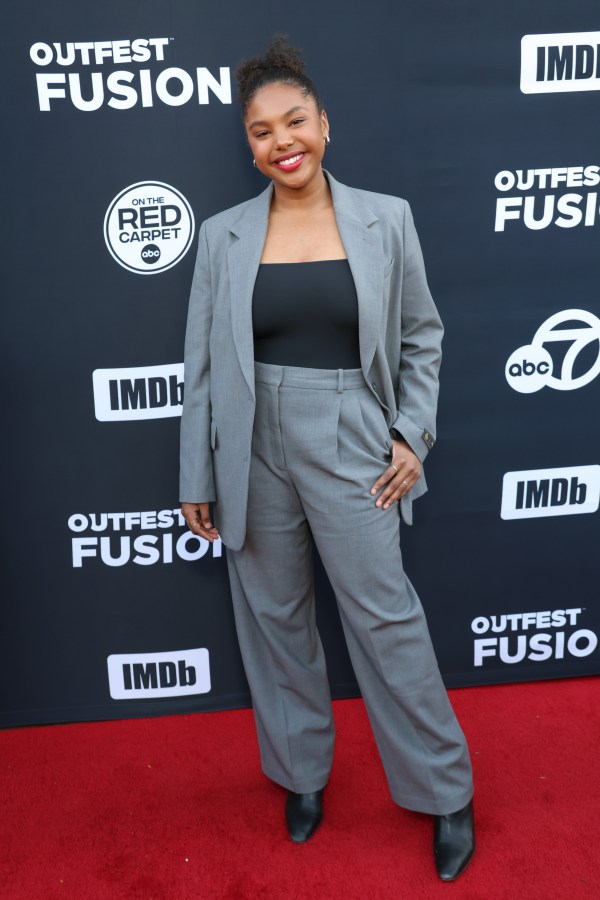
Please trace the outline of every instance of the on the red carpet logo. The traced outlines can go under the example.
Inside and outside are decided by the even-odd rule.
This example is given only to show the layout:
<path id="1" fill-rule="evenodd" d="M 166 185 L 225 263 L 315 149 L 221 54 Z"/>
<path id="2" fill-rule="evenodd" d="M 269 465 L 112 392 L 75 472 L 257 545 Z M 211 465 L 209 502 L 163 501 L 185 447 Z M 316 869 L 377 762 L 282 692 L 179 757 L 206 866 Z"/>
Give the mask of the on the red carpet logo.
<path id="1" fill-rule="evenodd" d="M 192 209 L 185 197 L 175 188 L 158 181 L 138 182 L 124 189 L 111 202 L 104 218 L 104 235 L 106 244 L 114 259 L 126 269 L 139 274 L 154 274 L 165 271 L 178 263 L 188 251 L 194 235 L 195 224 Z"/>

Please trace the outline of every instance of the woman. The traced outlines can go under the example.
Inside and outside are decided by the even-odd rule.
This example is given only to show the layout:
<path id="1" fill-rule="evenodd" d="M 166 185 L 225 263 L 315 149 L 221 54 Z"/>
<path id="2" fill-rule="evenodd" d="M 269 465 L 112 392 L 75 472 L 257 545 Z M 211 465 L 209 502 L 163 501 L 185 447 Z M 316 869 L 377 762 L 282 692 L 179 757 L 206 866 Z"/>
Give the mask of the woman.
<path id="1" fill-rule="evenodd" d="M 332 762 L 334 730 L 324 656 L 315 624 L 311 542 L 313 538 L 335 592 L 347 643 L 394 800 L 400 805 L 434 815 L 434 851 L 439 877 L 451 881 L 464 870 L 474 851 L 471 769 L 467 747 L 441 680 L 420 602 L 404 573 L 399 544 L 399 513 L 410 524 L 412 500 L 427 490 L 420 466 L 433 443 L 442 327 L 427 286 L 420 249 L 408 205 L 400 199 L 349 188 L 338 183 L 321 165 L 329 137 L 329 121 L 298 53 L 278 37 L 263 58 L 243 62 L 237 73 L 245 130 L 255 166 L 272 182 L 262 195 L 203 222 L 190 301 L 185 354 L 186 389 L 182 423 L 181 462 L 181 509 L 192 533 L 211 541 L 220 534 L 225 542 L 238 636 L 253 701 L 263 772 L 287 789 L 286 818 L 291 840 L 307 841 L 321 822 L 323 793 Z"/>

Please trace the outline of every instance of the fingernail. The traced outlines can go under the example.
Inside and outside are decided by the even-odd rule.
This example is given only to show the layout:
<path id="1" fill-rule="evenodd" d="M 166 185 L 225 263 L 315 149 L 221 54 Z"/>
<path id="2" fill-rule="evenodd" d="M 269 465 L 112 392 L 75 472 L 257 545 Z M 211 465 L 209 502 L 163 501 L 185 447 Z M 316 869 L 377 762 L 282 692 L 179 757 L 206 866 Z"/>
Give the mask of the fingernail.
<path id="1" fill-rule="evenodd" d="M 373 496 L 376 492 L 376 489 L 374 488 L 371 489 L 371 493 Z"/>

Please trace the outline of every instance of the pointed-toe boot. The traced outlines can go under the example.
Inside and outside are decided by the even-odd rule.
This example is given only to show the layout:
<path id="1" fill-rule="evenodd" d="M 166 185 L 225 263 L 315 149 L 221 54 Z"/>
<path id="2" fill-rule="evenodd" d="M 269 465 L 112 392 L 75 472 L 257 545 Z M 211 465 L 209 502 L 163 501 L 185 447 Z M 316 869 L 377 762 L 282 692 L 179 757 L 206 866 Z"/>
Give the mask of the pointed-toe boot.
<path id="1" fill-rule="evenodd" d="M 440 878 L 444 881 L 453 881 L 463 872 L 469 863 L 475 851 L 475 842 L 473 808 L 473 802 L 471 801 L 462 809 L 454 813 L 434 817 L 434 854 L 437 871 Z"/>
<path id="2" fill-rule="evenodd" d="M 289 791 L 286 803 L 285 812 L 288 831 L 292 841 L 298 843 L 306 842 L 315 832 L 322 820 L 322 800 L 324 788 L 315 792 L 307 793 L 296 793 Z"/>

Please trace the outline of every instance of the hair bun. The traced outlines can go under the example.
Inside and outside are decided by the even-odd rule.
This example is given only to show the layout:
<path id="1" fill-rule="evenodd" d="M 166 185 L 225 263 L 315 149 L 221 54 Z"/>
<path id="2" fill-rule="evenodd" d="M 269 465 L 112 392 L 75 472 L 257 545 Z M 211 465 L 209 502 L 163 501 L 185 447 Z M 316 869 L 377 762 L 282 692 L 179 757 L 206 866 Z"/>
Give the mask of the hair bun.
<path id="1" fill-rule="evenodd" d="M 315 86 L 306 73 L 301 50 L 290 45 L 287 34 L 276 34 L 262 57 L 255 57 L 242 61 L 236 69 L 239 98 L 242 105 L 243 115 L 254 94 L 258 89 L 272 83 L 287 83 L 296 85 L 307 95 L 312 95 L 320 112 L 322 108 Z"/>
<path id="2" fill-rule="evenodd" d="M 300 49 L 291 46 L 287 35 L 283 34 L 277 34 L 268 48 L 262 61 L 265 69 L 271 68 L 286 69 L 296 74 L 305 75 L 305 68 Z"/>

